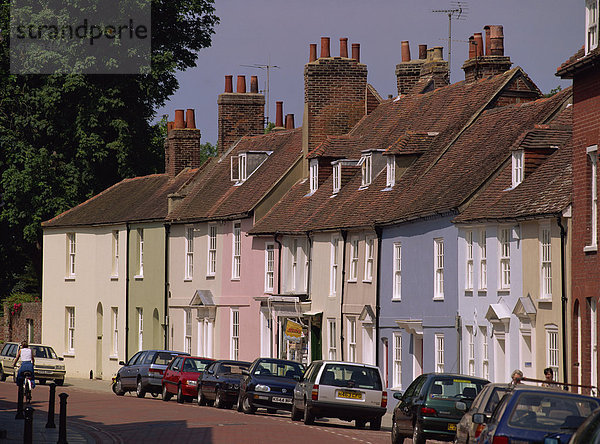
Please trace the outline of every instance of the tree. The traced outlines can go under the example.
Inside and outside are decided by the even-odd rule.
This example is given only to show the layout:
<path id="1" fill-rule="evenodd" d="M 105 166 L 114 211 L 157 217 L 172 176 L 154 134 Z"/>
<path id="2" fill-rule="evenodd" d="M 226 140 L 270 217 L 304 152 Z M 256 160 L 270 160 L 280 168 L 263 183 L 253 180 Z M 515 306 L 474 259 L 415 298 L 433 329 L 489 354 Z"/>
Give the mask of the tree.
<path id="1" fill-rule="evenodd" d="M 0 251 L 0 298 L 28 280 L 27 265 L 34 268 L 39 292 L 41 271 L 41 223 L 89 198 L 124 178 L 163 171 L 164 153 L 161 127 L 152 124 L 156 111 L 178 87 L 176 72 L 195 66 L 198 50 L 210 46 L 214 27 L 218 22 L 212 0 L 152 0 L 151 70 L 148 74 L 125 75 L 87 75 L 83 74 L 17 75 L 9 73 L 9 36 L 1 30 L 0 45 L 0 229 L 7 228 L 2 233 Z M 9 0 L 0 0 L 0 30 L 9 29 Z"/>

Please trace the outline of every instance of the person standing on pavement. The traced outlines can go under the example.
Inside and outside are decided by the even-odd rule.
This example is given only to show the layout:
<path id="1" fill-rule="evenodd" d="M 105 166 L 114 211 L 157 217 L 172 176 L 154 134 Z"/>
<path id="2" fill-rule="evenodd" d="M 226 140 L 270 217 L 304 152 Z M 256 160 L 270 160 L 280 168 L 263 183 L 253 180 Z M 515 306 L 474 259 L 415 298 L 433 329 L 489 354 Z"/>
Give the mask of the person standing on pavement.
<path id="1" fill-rule="evenodd" d="M 21 359 L 21 365 L 19 368 L 16 380 L 17 385 L 22 384 L 24 378 L 23 373 L 29 371 L 31 375 L 32 386 L 35 386 L 34 377 L 34 358 L 32 349 L 28 347 L 28 342 L 25 340 L 21 342 L 21 346 L 14 360 L 13 367 L 16 366 L 17 362 Z"/>

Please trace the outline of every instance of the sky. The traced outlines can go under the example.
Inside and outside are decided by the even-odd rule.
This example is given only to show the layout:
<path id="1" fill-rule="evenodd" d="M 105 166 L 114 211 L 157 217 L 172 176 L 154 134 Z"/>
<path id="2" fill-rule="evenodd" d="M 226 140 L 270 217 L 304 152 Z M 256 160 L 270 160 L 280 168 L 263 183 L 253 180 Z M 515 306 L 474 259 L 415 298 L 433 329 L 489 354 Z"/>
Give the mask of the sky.
<path id="1" fill-rule="evenodd" d="M 294 113 L 296 126 L 301 126 L 304 96 L 303 69 L 308 60 L 310 43 L 316 43 L 319 49 L 321 36 L 331 37 L 331 56 L 339 56 L 339 38 L 347 36 L 349 52 L 352 43 L 361 43 L 361 62 L 368 66 L 368 82 L 385 98 L 397 95 L 395 67 L 401 60 L 401 41 L 409 40 L 412 58 L 418 58 L 418 45 L 444 46 L 444 59 L 448 60 L 448 42 L 449 22 L 447 14 L 432 11 L 452 9 L 457 1 L 449 0 L 215 0 L 216 13 L 221 23 L 216 26 L 211 47 L 199 51 L 196 67 L 177 74 L 180 87 L 165 106 L 157 110 L 157 119 L 166 113 L 172 121 L 175 109 L 195 108 L 196 112 L 196 126 L 201 129 L 201 141 L 215 144 L 217 139 L 217 98 L 224 90 L 224 75 L 234 75 L 234 92 L 237 75 L 246 75 L 248 90 L 251 75 L 259 75 L 259 90 L 266 90 L 266 71 L 241 65 L 276 65 L 270 71 L 270 121 L 275 121 L 275 101 L 283 101 L 283 114 Z M 463 80 L 462 64 L 468 57 L 468 37 L 474 33 L 483 31 L 485 25 L 503 25 L 505 54 L 511 58 L 513 65 L 522 67 L 544 94 L 558 86 L 567 87 L 571 83 L 555 76 L 556 69 L 584 44 L 585 0 L 462 0 L 466 13 L 458 20 L 452 20 L 451 83 Z"/>

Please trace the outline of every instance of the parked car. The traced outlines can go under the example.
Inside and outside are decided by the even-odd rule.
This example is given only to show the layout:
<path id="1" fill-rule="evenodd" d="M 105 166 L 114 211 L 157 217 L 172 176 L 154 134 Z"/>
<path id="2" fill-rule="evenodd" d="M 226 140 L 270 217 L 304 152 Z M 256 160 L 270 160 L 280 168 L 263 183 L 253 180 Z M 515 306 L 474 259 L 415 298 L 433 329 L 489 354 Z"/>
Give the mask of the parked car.
<path id="1" fill-rule="evenodd" d="M 457 410 L 466 412 L 458 424 L 456 432 L 455 444 L 461 444 L 472 443 L 481 433 L 484 427 L 482 424 L 474 424 L 472 420 L 472 416 L 477 413 L 483 413 L 488 419 L 497 405 L 505 394 L 510 391 L 512 386 L 506 383 L 490 383 L 485 386 L 477 396 L 473 402 L 470 409 L 467 410 L 467 405 L 462 401 L 457 401 L 456 406 Z"/>
<path id="2" fill-rule="evenodd" d="M 168 365 L 164 372 L 162 380 L 162 397 L 163 401 L 168 401 L 174 393 L 177 395 L 177 402 L 182 403 L 187 399 L 196 398 L 198 391 L 198 380 L 207 365 L 215 361 L 214 359 L 208 358 L 188 356 L 176 356 Z"/>
<path id="3" fill-rule="evenodd" d="M 600 409 L 596 409 L 582 424 L 572 436 L 568 444 L 600 444 Z"/>
<path id="4" fill-rule="evenodd" d="M 30 344 L 29 346 L 32 350 L 35 361 L 34 366 L 35 377 L 42 385 L 48 380 L 53 380 L 58 386 L 63 385 L 65 377 L 65 369 L 64 358 L 57 355 L 52 347 L 46 345 L 36 344 Z M 20 364 L 18 362 L 16 367 L 12 366 L 20 346 L 17 342 L 6 342 L 0 352 L 0 381 L 6 380 L 7 376 L 13 376 L 14 380 Z"/>
<path id="5" fill-rule="evenodd" d="M 162 380 L 165 370 L 172 359 L 179 355 L 189 356 L 189 354 L 175 351 L 161 350 L 146 350 L 137 352 L 126 363 L 122 361 L 118 362 L 122 366 L 117 373 L 113 387 L 114 393 L 121 397 L 126 392 L 135 390 L 137 397 L 142 398 L 147 393 L 151 393 L 155 396 L 162 392 Z"/>
<path id="6" fill-rule="evenodd" d="M 208 405 L 214 405 L 218 408 L 230 408 L 237 401 L 239 394 L 240 381 L 243 377 L 243 370 L 248 370 L 251 363 L 243 361 L 221 360 L 212 363 L 206 368 L 198 380 L 197 402 L 199 406 Z"/>
<path id="7" fill-rule="evenodd" d="M 296 384 L 293 394 L 293 399 L 291 415 L 292 420 L 297 421 L 303 418 L 305 424 L 313 424 L 316 417 L 337 418 L 348 421 L 355 421 L 356 428 L 363 428 L 368 421 L 372 430 L 380 430 L 382 417 L 386 413 L 387 401 L 387 393 L 382 386 L 382 379 L 378 368 L 371 365 L 343 362 L 318 360 L 311 363 L 302 379 Z"/>
<path id="8" fill-rule="evenodd" d="M 257 408 L 266 408 L 268 412 L 273 413 L 279 410 L 291 411 L 293 391 L 296 384 L 301 378 L 305 370 L 303 365 L 294 361 L 269 358 L 258 358 L 251 365 L 248 371 L 243 371 L 244 376 L 240 384 L 240 392 L 238 398 L 238 410 L 248 414 L 253 414 Z"/>
<path id="9" fill-rule="evenodd" d="M 485 444 L 517 442 L 524 444 L 531 443 L 566 444 L 577 429 L 592 412 L 600 406 L 600 399 L 568 392 L 555 388 L 547 388 L 523 385 L 517 385 L 502 398 L 489 420 L 481 413 L 473 414 L 473 422 L 477 424 L 486 424 L 477 442 Z"/>
<path id="10" fill-rule="evenodd" d="M 395 393 L 394 397 L 399 400 L 393 412 L 392 431 L 392 444 L 400 444 L 406 438 L 411 436 L 414 444 L 424 444 L 426 439 L 434 439 L 446 441 L 452 441 L 455 437 L 457 425 L 464 413 L 456 408 L 456 401 L 463 401 L 468 409 L 477 395 L 489 381 L 484 379 L 465 375 L 441 373 L 431 373 L 418 376 L 409 386 L 403 394 Z"/>

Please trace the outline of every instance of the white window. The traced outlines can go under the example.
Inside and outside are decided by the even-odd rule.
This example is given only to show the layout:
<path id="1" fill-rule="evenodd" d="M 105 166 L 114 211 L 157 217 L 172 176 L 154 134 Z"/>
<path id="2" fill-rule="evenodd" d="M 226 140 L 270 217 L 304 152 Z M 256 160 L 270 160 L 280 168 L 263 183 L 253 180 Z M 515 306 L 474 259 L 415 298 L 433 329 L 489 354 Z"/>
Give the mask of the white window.
<path id="1" fill-rule="evenodd" d="M 434 239 L 434 299 L 444 299 L 444 244 L 443 239 Z"/>
<path id="2" fill-rule="evenodd" d="M 297 286 L 298 270 L 298 239 L 293 239 L 292 243 L 291 254 L 291 289 L 296 290 Z"/>
<path id="3" fill-rule="evenodd" d="M 336 339 L 336 320 L 331 318 L 327 320 L 328 328 L 328 359 L 333 360 L 337 360 Z"/>
<path id="4" fill-rule="evenodd" d="M 590 245 L 584 248 L 584 251 L 589 250 L 595 251 L 597 248 L 597 213 L 598 209 L 597 202 L 597 145 L 587 147 L 587 153 L 590 158 L 591 164 L 591 215 L 590 225 L 591 237 Z"/>
<path id="5" fill-rule="evenodd" d="M 479 268 L 480 272 L 479 281 L 479 286 L 480 290 L 487 290 L 487 261 L 486 230 L 482 229 L 480 232 L 480 240 L 479 244 L 480 250 L 480 264 Z"/>
<path id="6" fill-rule="evenodd" d="M 586 34 L 585 48 L 586 54 L 590 51 L 594 49 L 598 46 L 598 23 L 599 25 L 598 14 L 599 9 L 598 6 L 598 0 L 586 0 Z"/>
<path id="7" fill-rule="evenodd" d="M 523 164 L 524 154 L 523 150 L 513 151 L 512 158 L 512 187 L 515 187 L 520 184 L 523 180 Z"/>
<path id="8" fill-rule="evenodd" d="M 510 228 L 501 228 L 500 231 L 500 287 L 502 289 L 510 289 Z"/>
<path id="9" fill-rule="evenodd" d="M 185 248 L 186 246 L 185 267 L 185 279 L 190 281 L 193 277 L 193 270 L 194 248 L 194 227 L 187 227 L 186 229 Z"/>
<path id="10" fill-rule="evenodd" d="M 191 309 L 184 309 L 185 323 L 184 352 L 191 354 L 192 352 L 192 314 Z"/>
<path id="11" fill-rule="evenodd" d="M 75 233 L 67 233 L 68 253 L 67 262 L 68 266 L 68 270 L 67 277 L 75 277 L 75 273 L 76 269 L 75 270 L 76 256 L 76 238 Z"/>
<path id="12" fill-rule="evenodd" d="M 389 187 L 393 187 L 395 184 L 395 177 L 396 167 L 395 156 L 391 155 L 387 157 L 386 168 L 386 186 Z"/>
<path id="13" fill-rule="evenodd" d="M 489 363 L 488 346 L 487 327 L 480 327 L 481 334 L 482 354 L 482 377 L 489 380 Z"/>
<path id="14" fill-rule="evenodd" d="M 272 292 L 274 288 L 274 280 L 275 252 L 273 244 L 266 244 L 265 265 L 265 292 Z"/>
<path id="15" fill-rule="evenodd" d="M 231 342 L 230 359 L 235 360 L 239 359 L 239 339 L 240 335 L 239 334 L 240 330 L 239 317 L 239 308 L 231 308 Z"/>
<path id="16" fill-rule="evenodd" d="M 402 384 L 402 337 L 400 332 L 394 332 L 393 335 L 393 387 L 397 388 L 401 388 Z"/>
<path id="17" fill-rule="evenodd" d="M 357 238 L 353 238 L 350 243 L 350 264 L 349 281 L 357 281 L 358 269 L 358 265 L 359 251 L 358 253 L 359 245 L 359 241 Z"/>
<path id="18" fill-rule="evenodd" d="M 318 189 L 318 160 L 316 159 L 311 159 L 310 162 L 310 192 L 313 193 Z"/>
<path id="19" fill-rule="evenodd" d="M 364 281 L 371 282 L 373 277 L 374 253 L 374 237 L 367 237 L 365 240 L 365 264 Z"/>
<path id="20" fill-rule="evenodd" d="M 439 373 L 444 373 L 444 334 L 435 334 L 435 371 Z"/>
<path id="21" fill-rule="evenodd" d="M 138 333 L 138 349 L 139 351 L 143 350 L 143 308 L 141 307 L 137 307 L 136 309 L 137 313 Z"/>
<path id="22" fill-rule="evenodd" d="M 142 229 L 137 229 L 138 243 L 138 266 L 137 277 L 143 277 L 143 258 L 144 236 L 144 230 Z"/>
<path id="23" fill-rule="evenodd" d="M 112 307 L 111 313 L 113 318 L 111 319 L 112 325 L 112 356 L 118 357 L 119 332 L 118 323 L 118 307 Z"/>
<path id="24" fill-rule="evenodd" d="M 356 349 L 356 317 L 348 317 L 348 362 L 357 362 Z"/>
<path id="25" fill-rule="evenodd" d="M 469 290 L 473 290 L 473 231 L 467 231 L 465 236 L 466 240 L 466 270 L 465 289 Z"/>
<path id="26" fill-rule="evenodd" d="M 556 381 L 558 379 L 559 371 L 559 354 L 558 329 L 556 325 L 551 324 L 551 325 L 546 326 L 546 365 L 553 369 L 553 373 Z"/>
<path id="27" fill-rule="evenodd" d="M 333 165 L 333 193 L 336 194 L 340 191 L 341 187 L 341 164 L 342 163 L 338 162 Z"/>
<path id="28" fill-rule="evenodd" d="M 393 292 L 392 299 L 397 300 L 401 300 L 401 244 L 397 242 L 393 244 L 394 250 L 393 255 Z"/>
<path id="29" fill-rule="evenodd" d="M 362 181 L 361 186 L 365 187 L 371 184 L 372 178 L 372 158 L 371 154 L 366 154 L 368 155 L 363 155 L 358 164 L 361 165 L 362 177 Z"/>
<path id="30" fill-rule="evenodd" d="M 540 239 L 541 249 L 540 253 L 541 261 L 541 298 L 552 298 L 552 280 L 551 259 L 552 261 L 551 252 L 551 232 L 549 227 L 540 229 Z"/>
<path id="31" fill-rule="evenodd" d="M 233 244 L 232 255 L 233 253 L 232 262 L 232 279 L 240 279 L 241 259 L 241 223 L 236 221 L 233 225 Z"/>
<path id="32" fill-rule="evenodd" d="M 468 374 L 471 376 L 475 376 L 475 354 L 474 335 L 473 326 L 467 326 L 466 329 L 467 333 L 468 351 Z"/>
<path id="33" fill-rule="evenodd" d="M 243 153 L 236 156 L 232 156 L 230 159 L 231 164 L 231 180 L 236 182 L 236 184 L 240 184 L 247 179 L 247 153 Z"/>
<path id="34" fill-rule="evenodd" d="M 75 349 L 74 347 L 75 329 L 75 307 L 66 307 L 67 321 L 67 349 L 69 353 L 73 353 Z"/>
<path id="35" fill-rule="evenodd" d="M 112 233 L 112 253 L 113 251 L 112 260 L 112 268 L 111 277 L 118 277 L 119 271 L 119 231 L 115 229 Z"/>
<path id="36" fill-rule="evenodd" d="M 308 246 L 305 242 L 303 250 L 304 252 L 304 274 L 303 279 L 304 277 L 303 287 L 304 291 L 308 291 L 308 287 L 309 265 L 309 251 Z"/>
<path id="37" fill-rule="evenodd" d="M 208 253 L 207 264 L 207 276 L 214 276 L 216 273 L 216 266 L 217 244 L 217 226 L 212 223 L 209 227 Z"/>
<path id="38" fill-rule="evenodd" d="M 330 282 L 330 296 L 334 296 L 336 293 L 337 282 L 338 270 L 339 263 L 338 262 L 338 255 L 339 239 L 337 236 L 333 236 L 331 243 L 331 259 Z"/>

